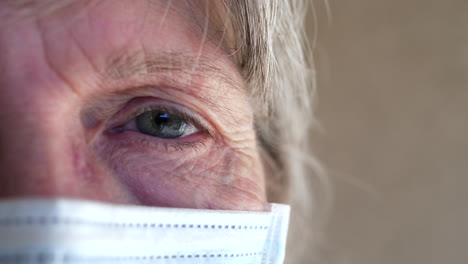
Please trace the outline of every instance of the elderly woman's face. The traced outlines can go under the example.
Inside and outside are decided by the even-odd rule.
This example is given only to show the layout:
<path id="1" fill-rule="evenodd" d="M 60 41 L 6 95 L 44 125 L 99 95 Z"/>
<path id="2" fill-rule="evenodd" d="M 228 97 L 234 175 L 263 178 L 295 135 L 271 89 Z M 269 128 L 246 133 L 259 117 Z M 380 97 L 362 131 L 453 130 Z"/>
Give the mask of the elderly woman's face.
<path id="1" fill-rule="evenodd" d="M 221 34 L 224 26 L 208 23 L 205 28 L 204 4 L 198 5 L 191 1 L 137 1 L 131 0 L 69 1 L 17 1 L 0 1 L 0 197 L 59 197 L 78 198 L 120 203 L 130 203 L 174 207 L 262 210 L 266 201 L 263 172 L 256 143 L 248 92 Z"/>

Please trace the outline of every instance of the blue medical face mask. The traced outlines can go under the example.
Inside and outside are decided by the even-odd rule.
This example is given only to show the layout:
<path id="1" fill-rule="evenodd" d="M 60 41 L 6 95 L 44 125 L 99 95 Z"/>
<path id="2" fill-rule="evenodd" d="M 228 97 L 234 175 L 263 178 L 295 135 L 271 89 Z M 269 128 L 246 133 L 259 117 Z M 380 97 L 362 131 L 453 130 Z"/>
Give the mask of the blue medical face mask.
<path id="1" fill-rule="evenodd" d="M 34 264 L 59 263 L 63 264 L 146 263 L 206 263 L 283 264 L 290 209 L 288 205 L 270 204 L 268 212 L 256 212 L 186 209 L 117 205 L 77 200 L 55 199 L 35 200 L 29 199 L 5 200 L 0 202 L 0 264 Z"/>

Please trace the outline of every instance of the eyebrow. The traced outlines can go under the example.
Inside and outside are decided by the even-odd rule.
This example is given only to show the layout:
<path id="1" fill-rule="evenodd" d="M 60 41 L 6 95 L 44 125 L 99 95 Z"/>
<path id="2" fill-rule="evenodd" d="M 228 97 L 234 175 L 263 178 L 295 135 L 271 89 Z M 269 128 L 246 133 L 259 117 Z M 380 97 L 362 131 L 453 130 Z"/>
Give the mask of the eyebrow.
<path id="1" fill-rule="evenodd" d="M 215 62 L 215 59 L 210 59 L 198 57 L 194 54 L 190 54 L 177 52 L 165 52 L 157 53 L 140 51 L 132 53 L 124 52 L 109 56 L 106 60 L 104 75 L 108 78 L 117 80 L 134 78 L 139 76 L 152 75 L 160 75 L 173 72 L 179 72 L 190 75 L 198 75 L 214 79 L 220 80 L 234 87 L 238 88 L 242 85 L 227 73 L 227 69 L 220 68 Z"/>

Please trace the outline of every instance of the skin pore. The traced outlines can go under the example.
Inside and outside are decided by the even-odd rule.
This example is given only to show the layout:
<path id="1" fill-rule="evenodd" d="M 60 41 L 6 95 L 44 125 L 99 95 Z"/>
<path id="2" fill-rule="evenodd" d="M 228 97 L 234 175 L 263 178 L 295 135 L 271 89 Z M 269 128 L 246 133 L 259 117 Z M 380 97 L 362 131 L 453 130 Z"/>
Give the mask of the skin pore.
<path id="1" fill-rule="evenodd" d="M 60 197 L 97 200 L 107 202 L 190 208 L 244 210 L 263 210 L 266 202 L 264 173 L 259 156 L 248 92 L 219 29 L 203 18 L 204 1 L 194 9 L 194 1 L 133 0 L 61 1 L 57 8 L 45 8 L 49 1 L 0 1 L 0 123 L 0 198 L 13 197 Z M 152 110 L 162 111 L 182 117 L 191 128 L 192 133 L 176 138 L 161 138 L 142 133 L 135 125 L 137 115 Z"/>

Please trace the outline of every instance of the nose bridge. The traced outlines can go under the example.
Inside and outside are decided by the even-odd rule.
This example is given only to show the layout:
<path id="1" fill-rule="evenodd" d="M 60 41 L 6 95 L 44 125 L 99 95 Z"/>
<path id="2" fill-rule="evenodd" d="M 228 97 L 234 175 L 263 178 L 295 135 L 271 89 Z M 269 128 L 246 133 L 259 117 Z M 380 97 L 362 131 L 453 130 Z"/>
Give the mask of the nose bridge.
<path id="1" fill-rule="evenodd" d="M 0 182 L 0 196 L 37 195 L 52 195 L 55 193 L 60 193 L 62 188 L 73 178 L 65 176 L 71 174 L 70 165 L 72 161 L 69 154 L 71 147 L 69 142 L 65 139 L 66 135 L 65 131 L 66 127 L 57 122 L 59 110 L 56 113 L 31 104 L 26 107 L 12 109 L 11 107 L 0 114 L 0 159 L 0 169 L 1 173 Z"/>
<path id="2" fill-rule="evenodd" d="M 139 203 L 136 199 L 120 181 L 102 165 L 93 153 L 92 149 L 86 142 L 83 129 L 80 121 L 78 107 L 69 99 L 49 96 L 39 97 L 26 106 L 20 98 L 0 112 L 0 198 L 13 197 L 58 197 L 86 199 L 120 203 Z"/>

